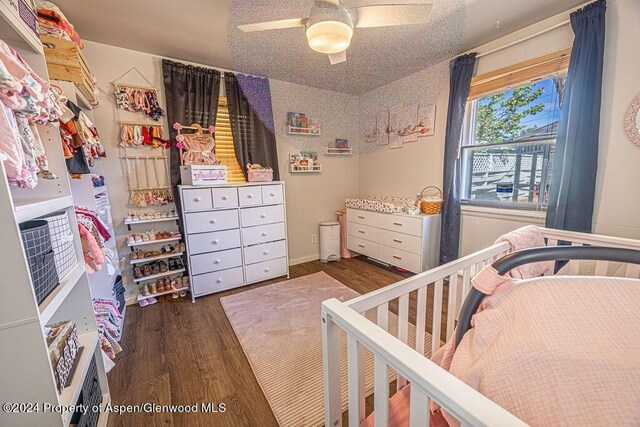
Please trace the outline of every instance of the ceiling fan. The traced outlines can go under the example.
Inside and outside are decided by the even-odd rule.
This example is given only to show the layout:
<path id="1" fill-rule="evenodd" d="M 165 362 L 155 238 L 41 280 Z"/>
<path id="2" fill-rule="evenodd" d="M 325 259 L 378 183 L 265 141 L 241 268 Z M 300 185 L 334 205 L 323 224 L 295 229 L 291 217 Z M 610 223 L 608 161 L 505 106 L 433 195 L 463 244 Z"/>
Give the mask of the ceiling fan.
<path id="1" fill-rule="evenodd" d="M 314 0 L 314 5 L 311 10 L 308 18 L 297 18 L 241 25 L 237 28 L 244 32 L 251 32 L 282 29 L 304 27 L 309 47 L 315 51 L 328 55 L 331 64 L 333 65 L 346 61 L 346 51 L 350 44 L 354 28 L 366 28 L 420 24 L 427 22 L 432 5 L 430 0 L 404 2 L 397 4 L 382 4 L 348 8 L 343 5 L 341 0 Z"/>

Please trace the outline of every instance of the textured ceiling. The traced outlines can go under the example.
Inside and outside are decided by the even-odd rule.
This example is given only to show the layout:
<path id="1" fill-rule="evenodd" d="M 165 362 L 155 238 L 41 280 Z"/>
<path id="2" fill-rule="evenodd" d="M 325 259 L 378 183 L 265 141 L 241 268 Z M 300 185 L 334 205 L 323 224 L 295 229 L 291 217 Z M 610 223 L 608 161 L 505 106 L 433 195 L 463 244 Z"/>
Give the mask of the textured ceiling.
<path id="1" fill-rule="evenodd" d="M 260 33 L 256 40 L 236 37 L 235 22 L 256 22 L 266 15 L 276 19 L 307 16 L 313 0 L 192 0 L 181 2 L 170 0 L 53 0 L 64 12 L 84 39 L 222 68 L 239 70 L 328 89 L 359 93 L 392 81 L 426 67 L 454 45 L 458 44 L 457 52 L 465 51 L 583 3 L 585 0 L 436 0 L 433 14 L 446 9 L 454 14 L 448 18 L 425 25 L 388 28 L 356 29 L 346 63 L 330 67 L 327 58 L 310 50 L 306 45 L 303 28 Z M 348 4 L 380 4 L 385 0 L 347 0 Z M 441 34 L 456 34 L 462 32 L 461 40 L 442 38 Z M 252 48 L 244 49 L 235 45 L 242 41 Z M 465 5 L 463 19 L 458 6 L 462 1 Z M 247 10 L 243 5 L 261 5 L 253 10 Z M 436 28 L 445 28 L 443 33 L 433 33 Z M 438 26 L 438 22 L 447 22 L 449 27 Z M 401 4 L 401 0 L 393 0 L 388 2 Z"/>

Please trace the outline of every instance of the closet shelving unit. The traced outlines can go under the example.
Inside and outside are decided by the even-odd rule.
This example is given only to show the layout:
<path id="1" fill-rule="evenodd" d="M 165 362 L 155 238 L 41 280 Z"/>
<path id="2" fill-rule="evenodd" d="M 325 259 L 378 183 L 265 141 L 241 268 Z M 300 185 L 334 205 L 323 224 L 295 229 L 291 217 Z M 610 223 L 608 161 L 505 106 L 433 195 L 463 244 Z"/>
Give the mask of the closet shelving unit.
<path id="1" fill-rule="evenodd" d="M 41 180 L 35 189 L 25 189 L 8 186 L 4 165 L 0 162 L 0 233 L 2 240 L 0 247 L 0 269 L 3 275 L 4 298 L 0 299 L 0 376 L 5 386 L 0 388 L 0 402 L 45 402 L 57 405 L 74 405 L 77 401 L 92 358 L 96 359 L 100 387 L 103 394 L 102 405 L 110 401 L 109 389 L 100 347 L 98 345 L 98 333 L 92 305 L 88 277 L 85 272 L 72 195 L 58 129 L 53 126 L 38 126 L 39 132 L 47 152 L 50 169 L 59 177 L 54 180 Z M 60 279 L 60 284 L 46 300 L 38 305 L 32 286 L 29 269 L 19 230 L 19 223 L 58 211 L 65 211 L 69 217 L 78 264 L 76 268 Z M 69 386 L 58 394 L 43 329 L 45 325 L 69 319 L 76 324 L 79 340 L 84 348 Z M 37 74 L 44 79 L 49 79 L 42 47 L 38 38 L 23 22 L 9 2 L 1 1 L 0 6 L 0 38 L 19 52 Z M 73 413 L 40 412 L 35 413 L 20 413 L 0 412 L 0 425 L 15 426 L 68 426 Z M 98 425 L 106 425 L 108 414 L 101 412 Z"/>

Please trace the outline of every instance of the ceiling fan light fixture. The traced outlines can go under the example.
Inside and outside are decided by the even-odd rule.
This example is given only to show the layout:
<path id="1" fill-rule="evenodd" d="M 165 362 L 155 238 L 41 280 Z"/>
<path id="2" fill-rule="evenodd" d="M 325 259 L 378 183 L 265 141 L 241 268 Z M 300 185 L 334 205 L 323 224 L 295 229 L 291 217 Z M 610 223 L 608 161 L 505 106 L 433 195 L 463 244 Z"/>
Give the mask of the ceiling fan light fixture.
<path id="1" fill-rule="evenodd" d="M 330 21 L 320 21 L 308 26 L 306 31 L 309 47 L 315 51 L 325 54 L 332 54 L 341 52 L 345 50 L 349 47 L 353 33 L 353 28 L 344 22 L 328 20 Z"/>

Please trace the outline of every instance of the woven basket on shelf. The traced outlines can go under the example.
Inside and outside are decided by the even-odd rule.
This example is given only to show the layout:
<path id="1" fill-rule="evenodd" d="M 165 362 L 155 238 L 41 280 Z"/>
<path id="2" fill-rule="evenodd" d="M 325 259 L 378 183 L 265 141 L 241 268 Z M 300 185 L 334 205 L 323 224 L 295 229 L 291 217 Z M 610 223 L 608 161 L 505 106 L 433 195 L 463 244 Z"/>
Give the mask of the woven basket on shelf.
<path id="1" fill-rule="evenodd" d="M 436 189 L 438 192 L 438 200 L 428 200 L 430 201 L 422 200 L 420 206 L 422 213 L 429 215 L 433 215 L 441 213 L 443 203 L 442 192 L 438 187 L 434 186 L 426 186 L 421 192 L 419 197 L 424 198 L 424 192 L 429 189 Z"/>

